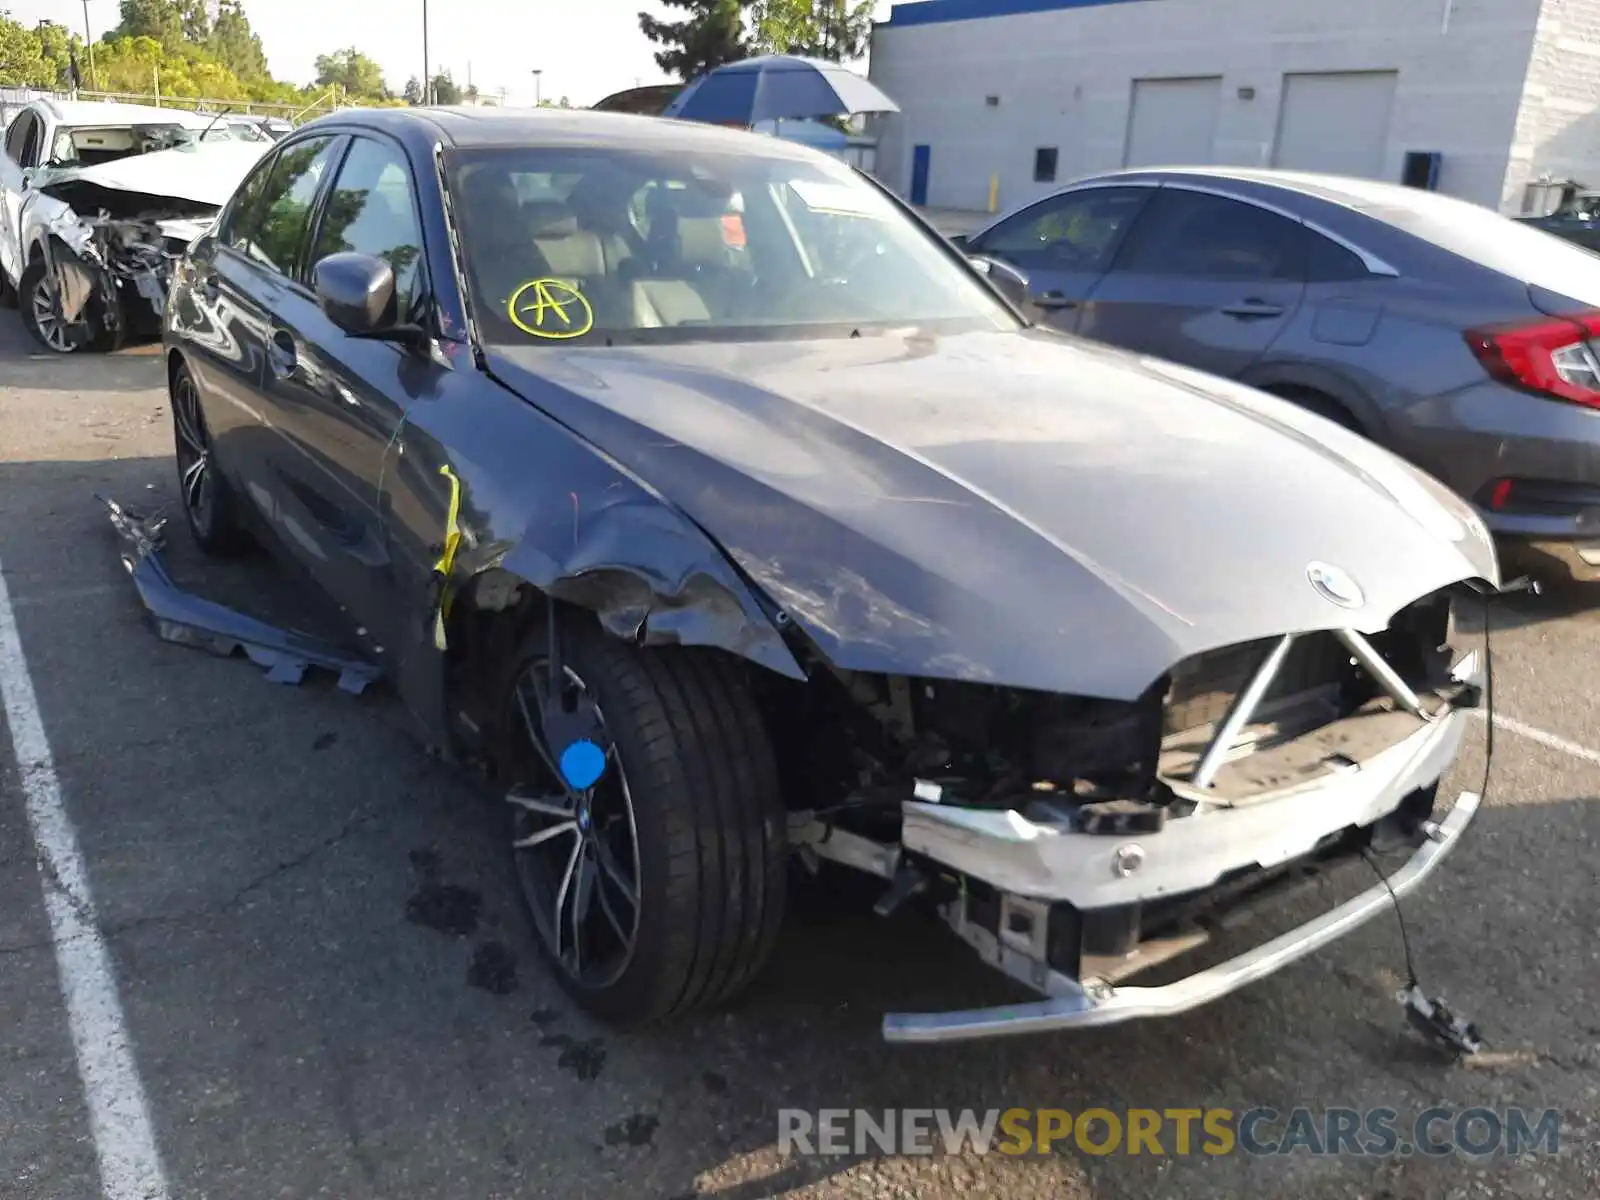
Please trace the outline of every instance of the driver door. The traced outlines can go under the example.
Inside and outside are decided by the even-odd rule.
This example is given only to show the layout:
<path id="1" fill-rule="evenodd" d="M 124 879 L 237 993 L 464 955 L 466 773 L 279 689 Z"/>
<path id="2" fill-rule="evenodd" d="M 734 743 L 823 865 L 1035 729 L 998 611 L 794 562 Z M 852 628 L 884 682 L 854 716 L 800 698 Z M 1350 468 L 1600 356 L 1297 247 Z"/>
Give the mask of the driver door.
<path id="1" fill-rule="evenodd" d="M 1112 263 L 1121 241 L 1156 189 L 1152 186 L 1087 186 L 1054 195 L 1031 205 L 969 240 L 967 253 L 995 259 L 1021 271 L 1029 280 L 1024 310 L 1032 319 L 1069 333 L 1078 329 L 1082 306 Z"/>
<path id="2" fill-rule="evenodd" d="M 42 129 L 40 118 L 31 110 L 24 110 L 15 119 L 6 132 L 4 154 L 0 156 L 0 203 L 3 207 L 3 224 L 0 228 L 0 269 L 13 285 L 19 282 L 23 267 L 20 233 L 21 210 L 25 197 L 25 170 L 37 165 Z"/>

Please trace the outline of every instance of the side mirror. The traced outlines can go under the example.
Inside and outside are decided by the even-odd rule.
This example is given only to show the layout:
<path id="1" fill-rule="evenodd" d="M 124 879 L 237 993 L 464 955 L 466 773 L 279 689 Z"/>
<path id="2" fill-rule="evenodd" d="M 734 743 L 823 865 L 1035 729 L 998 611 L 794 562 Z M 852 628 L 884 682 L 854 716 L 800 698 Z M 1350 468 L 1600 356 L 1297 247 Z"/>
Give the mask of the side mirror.
<path id="1" fill-rule="evenodd" d="M 320 307 L 333 323 L 346 333 L 356 337 L 376 337 L 396 327 L 396 281 L 392 267 L 386 261 L 367 255 L 345 252 L 328 256 L 317 263 L 313 271 L 314 288 Z"/>
<path id="2" fill-rule="evenodd" d="M 970 260 L 973 267 L 988 278 L 989 283 L 1017 307 L 1025 307 L 1028 301 L 1029 283 L 1027 275 L 1015 267 L 1000 260 L 983 256 L 975 256 Z"/>

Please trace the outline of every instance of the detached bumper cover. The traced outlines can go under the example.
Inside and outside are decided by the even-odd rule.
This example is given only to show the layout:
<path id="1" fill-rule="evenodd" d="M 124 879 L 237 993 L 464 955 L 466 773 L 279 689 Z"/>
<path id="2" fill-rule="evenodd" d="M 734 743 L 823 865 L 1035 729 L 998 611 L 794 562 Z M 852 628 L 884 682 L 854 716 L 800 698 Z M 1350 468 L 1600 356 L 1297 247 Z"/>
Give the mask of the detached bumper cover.
<path id="1" fill-rule="evenodd" d="M 887 1014 L 883 1021 L 884 1038 L 891 1042 L 940 1042 L 1105 1026 L 1138 1019 L 1181 1014 L 1222 997 L 1332 943 L 1392 907 L 1390 888 L 1397 898 L 1421 884 L 1453 848 L 1478 811 L 1480 795 L 1463 792 L 1443 821 L 1428 825 L 1428 839 L 1398 871 L 1341 906 L 1238 957 L 1163 987 L 1114 987 L 1080 986 L 1055 975 L 1057 995 L 1043 1001 L 981 1009 L 929 1014 Z"/>

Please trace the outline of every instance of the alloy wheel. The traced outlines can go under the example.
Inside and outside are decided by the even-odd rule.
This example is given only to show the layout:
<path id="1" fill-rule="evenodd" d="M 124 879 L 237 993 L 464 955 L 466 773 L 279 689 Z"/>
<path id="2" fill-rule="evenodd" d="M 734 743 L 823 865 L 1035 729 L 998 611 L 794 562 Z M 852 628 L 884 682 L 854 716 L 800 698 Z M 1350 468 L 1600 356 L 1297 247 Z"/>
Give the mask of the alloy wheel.
<path id="1" fill-rule="evenodd" d="M 631 795 L 614 740 L 606 733 L 603 713 L 594 710 L 600 736 L 593 748 L 605 756 L 591 787 L 573 787 L 544 735 L 539 697 L 548 685 L 548 663 L 533 662 L 514 687 L 514 706 L 531 759 L 523 755 L 533 779 L 513 787 L 506 798 L 514 808 L 512 844 L 518 878 L 538 932 L 552 958 L 578 987 L 604 989 L 620 978 L 632 961 L 637 943 L 640 914 L 640 872 L 637 829 Z M 561 700 L 570 712 L 580 700 L 592 702 L 584 681 L 569 667 L 565 666 Z"/>
<path id="2" fill-rule="evenodd" d="M 50 276 L 47 271 L 35 284 L 30 297 L 31 315 L 42 338 L 50 347 L 60 353 L 71 353 L 77 348 L 69 336 L 67 324 L 59 314 L 56 290 Z"/>
<path id="3" fill-rule="evenodd" d="M 186 372 L 180 375 L 173 392 L 173 411 L 177 440 L 177 456 L 183 504 L 198 531 L 209 528 L 214 497 L 209 442 L 200 408 L 198 390 Z"/>

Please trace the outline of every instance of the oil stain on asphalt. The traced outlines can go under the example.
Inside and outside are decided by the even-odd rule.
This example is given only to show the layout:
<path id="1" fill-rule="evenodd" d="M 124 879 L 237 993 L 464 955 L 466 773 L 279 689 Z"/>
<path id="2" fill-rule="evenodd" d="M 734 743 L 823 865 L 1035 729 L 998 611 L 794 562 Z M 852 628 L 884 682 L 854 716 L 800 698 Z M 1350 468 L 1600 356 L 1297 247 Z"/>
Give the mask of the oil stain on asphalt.
<path id="1" fill-rule="evenodd" d="M 409 862 L 422 881 L 416 892 L 407 900 L 405 915 L 408 922 L 455 937 L 467 937 L 476 931 L 482 911 L 482 896 L 472 889 L 439 882 L 440 862 L 438 854 L 430 849 L 419 849 L 409 852 Z"/>
<path id="2" fill-rule="evenodd" d="M 467 978 L 469 985 L 489 992 L 495 995 L 509 995 L 518 989 L 515 955 L 501 942 L 491 941 L 483 944 L 476 948 L 469 966 Z"/>
<path id="3" fill-rule="evenodd" d="M 602 1039 L 579 1040 L 565 1034 L 546 1034 L 540 1041 L 540 1046 L 561 1048 L 557 1067 L 570 1071 L 581 1081 L 590 1082 L 598 1077 L 606 1059 L 606 1053 Z"/>
<path id="4" fill-rule="evenodd" d="M 652 1114 L 636 1113 L 619 1122 L 606 1127 L 603 1135 L 605 1143 L 610 1146 L 619 1146 L 624 1145 L 636 1147 L 646 1146 L 651 1143 L 659 1123 L 658 1117 Z"/>

